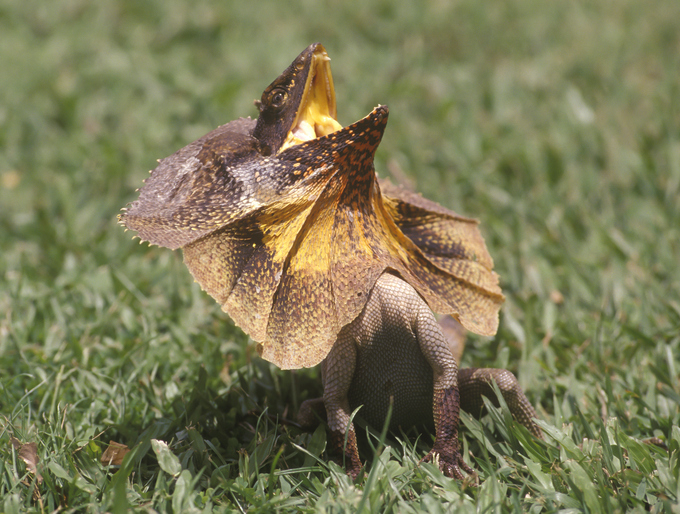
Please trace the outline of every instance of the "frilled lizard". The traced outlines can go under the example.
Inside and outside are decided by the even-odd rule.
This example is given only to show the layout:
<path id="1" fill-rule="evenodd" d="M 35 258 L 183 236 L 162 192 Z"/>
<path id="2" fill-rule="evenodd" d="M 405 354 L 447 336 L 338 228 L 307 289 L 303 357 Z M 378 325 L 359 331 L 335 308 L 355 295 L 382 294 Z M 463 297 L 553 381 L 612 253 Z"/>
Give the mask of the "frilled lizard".
<path id="1" fill-rule="evenodd" d="M 434 419 L 436 443 L 425 459 L 436 458 L 447 476 L 462 478 L 461 469 L 471 472 L 458 451 L 459 404 L 474 410 L 482 405 L 481 394 L 490 392 L 489 380 L 496 380 L 517 419 L 539 437 L 534 411 L 511 373 L 504 370 L 476 369 L 458 370 L 454 353 L 431 312 L 451 315 L 465 328 L 481 335 L 494 335 L 503 298 L 493 264 L 474 220 L 462 217 L 418 195 L 377 180 L 373 160 L 388 118 L 387 106 L 378 106 L 366 117 L 344 128 L 336 121 L 335 95 L 328 57 L 321 44 L 309 46 L 262 94 L 257 121 L 242 118 L 220 127 L 163 160 L 144 183 L 139 196 L 120 217 L 120 222 L 150 243 L 184 251 L 184 261 L 196 280 L 256 342 L 261 356 L 286 370 L 322 364 L 325 406 L 334 450 L 346 453 L 347 472 L 355 477 L 361 468 L 350 411 L 359 404 L 368 421 L 380 427 L 393 400 L 392 426 L 419 424 L 424 418 Z M 302 405 L 308 413 L 315 402 Z"/>

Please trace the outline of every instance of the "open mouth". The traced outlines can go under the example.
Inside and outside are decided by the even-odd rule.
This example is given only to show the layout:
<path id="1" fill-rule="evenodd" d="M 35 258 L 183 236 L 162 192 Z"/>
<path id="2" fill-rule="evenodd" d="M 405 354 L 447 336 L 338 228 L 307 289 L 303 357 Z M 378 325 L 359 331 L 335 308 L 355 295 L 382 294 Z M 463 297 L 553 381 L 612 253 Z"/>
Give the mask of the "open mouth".
<path id="1" fill-rule="evenodd" d="M 318 45 L 312 56 L 313 61 L 310 67 L 310 71 L 307 77 L 301 102 L 292 127 L 279 151 L 283 151 L 288 148 L 306 141 L 330 134 L 343 128 L 336 119 L 337 115 L 335 94 L 330 65 L 330 59 L 322 45 Z"/>

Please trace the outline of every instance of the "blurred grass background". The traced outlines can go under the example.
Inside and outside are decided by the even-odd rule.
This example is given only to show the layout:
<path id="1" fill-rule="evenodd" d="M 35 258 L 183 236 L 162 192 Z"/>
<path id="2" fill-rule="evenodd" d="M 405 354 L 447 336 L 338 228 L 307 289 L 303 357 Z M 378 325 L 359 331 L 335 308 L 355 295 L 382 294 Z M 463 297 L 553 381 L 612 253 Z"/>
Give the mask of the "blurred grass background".
<path id="1" fill-rule="evenodd" d="M 565 2 L 386 1 L 294 2 L 24 0 L 0 5 L 0 511 L 71 509 L 89 511 L 224 509 L 446 510 L 451 508 L 550 511 L 568 508 L 607 512 L 677 507 L 680 382 L 680 3 L 674 0 Z M 428 466 L 415 467 L 431 440 L 423 436 L 414 453 L 392 440 L 390 452 L 364 455 L 372 471 L 363 487 L 353 488 L 335 465 L 325 466 L 323 430 L 311 435 L 272 421 L 291 418 L 301 400 L 321 392 L 316 371 L 281 372 L 260 361 L 246 338 L 192 280 L 177 252 L 137 245 L 115 222 L 155 162 L 230 119 L 256 114 L 252 102 L 307 44 L 320 40 L 331 55 L 341 124 L 349 124 L 380 103 L 390 106 L 390 121 L 375 164 L 380 175 L 411 182 L 423 194 L 460 213 L 479 218 L 507 297 L 497 338 L 470 342 L 463 364 L 511 368 L 554 433 L 543 447 L 504 432 L 502 416 L 479 423 L 466 418 L 465 444 L 483 481 L 478 489 L 444 479 Z M 116 474 L 98 462 L 110 439 L 138 449 Z M 40 483 L 18 455 L 9 439 L 38 443 Z M 182 473 L 149 450 L 152 437 L 168 441 Z M 664 440 L 666 451 L 638 443 L 653 436 Z"/>

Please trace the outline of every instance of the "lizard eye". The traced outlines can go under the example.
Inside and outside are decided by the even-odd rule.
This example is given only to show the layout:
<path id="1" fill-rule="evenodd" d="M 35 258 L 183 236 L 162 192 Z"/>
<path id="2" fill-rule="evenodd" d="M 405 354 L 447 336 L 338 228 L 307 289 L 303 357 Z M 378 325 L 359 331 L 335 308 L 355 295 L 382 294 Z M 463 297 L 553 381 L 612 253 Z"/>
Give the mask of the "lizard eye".
<path id="1" fill-rule="evenodd" d="M 283 107 L 287 99 L 287 93 L 285 90 L 276 88 L 270 93 L 269 102 L 270 106 L 276 109 L 279 109 Z"/>

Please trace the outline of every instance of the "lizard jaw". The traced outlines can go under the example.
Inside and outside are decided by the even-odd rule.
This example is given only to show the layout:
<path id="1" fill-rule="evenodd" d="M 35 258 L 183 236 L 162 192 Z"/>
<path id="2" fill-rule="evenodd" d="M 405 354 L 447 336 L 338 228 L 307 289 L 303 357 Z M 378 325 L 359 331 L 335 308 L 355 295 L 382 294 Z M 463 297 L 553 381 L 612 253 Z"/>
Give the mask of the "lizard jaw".
<path id="1" fill-rule="evenodd" d="M 341 129 L 342 125 L 336 120 L 337 114 L 334 86 L 330 66 L 330 58 L 322 45 L 318 45 L 313 54 L 310 72 L 307 77 L 304 91 L 297 114 L 292 127 L 279 151 L 281 152 L 300 143 L 324 136 Z"/>

